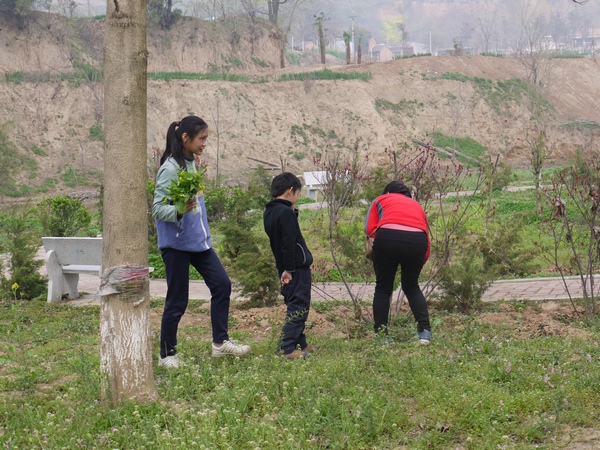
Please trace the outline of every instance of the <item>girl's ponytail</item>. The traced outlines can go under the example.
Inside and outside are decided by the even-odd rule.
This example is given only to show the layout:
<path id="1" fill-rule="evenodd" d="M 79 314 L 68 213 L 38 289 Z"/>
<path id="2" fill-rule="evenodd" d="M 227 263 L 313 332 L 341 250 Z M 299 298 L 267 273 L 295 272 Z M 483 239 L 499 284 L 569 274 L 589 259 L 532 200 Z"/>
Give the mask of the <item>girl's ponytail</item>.
<path id="1" fill-rule="evenodd" d="M 165 150 L 160 160 L 160 165 L 164 164 L 164 163 L 169 157 L 173 155 L 173 147 L 178 144 L 177 141 L 176 128 L 181 122 L 177 121 L 170 124 L 168 129 L 166 137 L 166 143 Z"/>

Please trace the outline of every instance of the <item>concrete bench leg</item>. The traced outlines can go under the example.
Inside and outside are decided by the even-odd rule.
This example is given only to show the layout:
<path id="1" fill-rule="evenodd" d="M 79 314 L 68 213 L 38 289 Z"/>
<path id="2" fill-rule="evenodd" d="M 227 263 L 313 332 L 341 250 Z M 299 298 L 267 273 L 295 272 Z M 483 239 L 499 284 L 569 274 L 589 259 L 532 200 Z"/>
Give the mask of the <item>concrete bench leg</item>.
<path id="1" fill-rule="evenodd" d="M 66 292 L 70 299 L 75 299 L 79 298 L 78 286 L 79 276 L 77 273 L 73 274 L 69 273 L 70 274 L 63 274 L 65 282 Z"/>
<path id="2" fill-rule="evenodd" d="M 46 255 L 46 265 L 49 282 L 48 283 L 48 292 L 47 301 L 50 302 L 60 301 L 63 293 L 63 282 L 64 280 L 62 271 L 62 267 L 59 262 L 54 250 L 50 250 Z"/>

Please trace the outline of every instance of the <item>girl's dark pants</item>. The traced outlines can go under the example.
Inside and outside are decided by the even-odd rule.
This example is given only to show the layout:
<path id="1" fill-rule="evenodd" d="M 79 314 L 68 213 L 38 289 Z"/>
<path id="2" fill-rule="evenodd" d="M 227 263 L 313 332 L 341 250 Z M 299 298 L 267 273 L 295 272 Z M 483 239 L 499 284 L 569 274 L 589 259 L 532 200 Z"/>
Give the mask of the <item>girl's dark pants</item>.
<path id="1" fill-rule="evenodd" d="M 387 330 L 389 313 L 390 301 L 393 291 L 393 283 L 399 266 L 401 271 L 401 287 L 408 300 L 409 305 L 417 323 L 418 331 L 430 330 L 428 309 L 426 301 L 418 283 L 420 273 L 425 261 L 428 243 L 426 234 L 421 232 L 414 232 L 380 228 L 377 232 L 373 245 L 372 259 L 376 276 L 376 283 L 373 304 L 373 311 L 375 332 Z"/>
<path id="2" fill-rule="evenodd" d="M 298 268 L 292 273 L 292 280 L 286 285 L 282 286 L 281 290 L 287 309 L 284 326 L 283 324 L 280 346 L 281 350 L 284 354 L 288 354 L 294 351 L 299 345 L 302 350 L 307 347 L 306 335 L 304 334 L 305 326 L 309 311 L 311 299 L 311 293 L 312 277 L 310 267 L 304 267 Z"/>
<path id="3" fill-rule="evenodd" d="M 167 292 L 161 327 L 160 352 L 162 358 L 176 353 L 177 331 L 180 320 L 187 308 L 189 296 L 189 270 L 191 265 L 200 273 L 211 293 L 210 311 L 212 328 L 213 342 L 220 343 L 228 339 L 228 323 L 231 288 L 231 282 L 221 262 L 212 248 L 202 252 L 191 252 L 181 251 L 170 248 L 161 249 L 166 271 Z"/>

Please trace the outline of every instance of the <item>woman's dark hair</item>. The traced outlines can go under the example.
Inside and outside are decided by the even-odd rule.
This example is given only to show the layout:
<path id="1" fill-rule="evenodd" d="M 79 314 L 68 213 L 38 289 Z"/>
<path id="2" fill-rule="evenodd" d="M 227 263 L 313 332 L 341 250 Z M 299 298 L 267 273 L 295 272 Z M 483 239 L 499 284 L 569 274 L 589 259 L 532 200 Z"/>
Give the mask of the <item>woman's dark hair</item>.
<path id="1" fill-rule="evenodd" d="M 183 133 L 186 133 L 190 139 L 194 139 L 198 133 L 208 128 L 207 123 L 202 119 L 196 116 L 190 115 L 177 122 L 173 122 L 169 127 L 166 138 L 166 145 L 165 150 L 160 160 L 160 166 L 171 156 L 176 160 L 180 167 L 185 168 L 186 166 L 183 150 L 184 148 L 182 138 Z"/>
<path id="2" fill-rule="evenodd" d="M 294 192 L 301 190 L 302 184 L 298 177 L 291 173 L 287 172 L 284 172 L 274 177 L 271 184 L 270 193 L 273 198 L 278 197 L 282 195 L 291 188 L 293 188 Z"/>
<path id="3" fill-rule="evenodd" d="M 399 193 L 404 195 L 410 198 L 412 198 L 412 196 L 410 190 L 406 185 L 399 181 L 396 181 L 396 180 L 391 182 L 386 185 L 383 191 L 383 194 L 392 193 Z"/>

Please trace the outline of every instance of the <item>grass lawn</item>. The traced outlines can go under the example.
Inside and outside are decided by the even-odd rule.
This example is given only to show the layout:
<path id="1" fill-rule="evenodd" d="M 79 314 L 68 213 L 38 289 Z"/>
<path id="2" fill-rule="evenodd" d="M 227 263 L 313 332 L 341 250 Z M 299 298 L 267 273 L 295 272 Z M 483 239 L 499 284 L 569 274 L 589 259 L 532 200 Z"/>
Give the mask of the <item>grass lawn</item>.
<path id="1" fill-rule="evenodd" d="M 433 310 L 433 341 L 429 347 L 417 346 L 412 320 L 402 315 L 390 329 L 396 345 L 389 347 L 375 347 L 369 324 L 357 324 L 338 306 L 310 311 L 307 334 L 311 342 L 323 346 L 308 360 L 285 361 L 274 354 L 280 326 L 281 307 L 248 310 L 232 309 L 231 337 L 253 344 L 252 353 L 241 358 L 212 359 L 209 355 L 209 322 L 205 303 L 192 302 L 180 329 L 180 351 L 188 366 L 174 370 L 155 366 L 156 386 L 160 399 L 149 403 L 126 402 L 115 408 L 102 401 L 100 390 L 99 353 L 99 308 L 21 301 L 0 303 L 0 446 L 12 449 L 418 449 L 546 449 L 569 448 L 598 429 L 600 405 L 600 322 L 596 319 L 588 323 L 574 322 L 565 304 L 547 317 L 539 305 L 526 302 L 488 304 L 484 312 L 470 317 Z M 157 346 L 162 300 L 152 300 L 153 347 Z"/>

